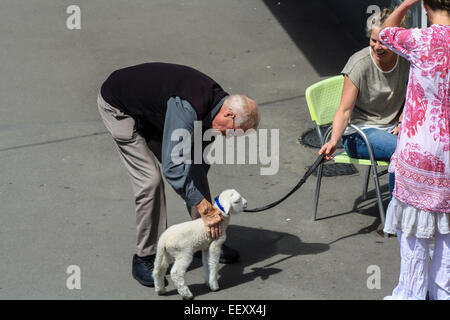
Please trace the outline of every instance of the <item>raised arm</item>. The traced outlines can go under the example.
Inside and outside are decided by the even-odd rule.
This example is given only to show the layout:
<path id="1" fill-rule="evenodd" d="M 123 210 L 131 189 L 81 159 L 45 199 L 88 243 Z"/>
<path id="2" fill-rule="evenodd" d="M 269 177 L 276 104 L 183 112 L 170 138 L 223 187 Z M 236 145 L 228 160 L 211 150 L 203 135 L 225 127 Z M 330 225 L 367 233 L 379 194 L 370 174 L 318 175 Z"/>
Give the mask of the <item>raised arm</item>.
<path id="1" fill-rule="evenodd" d="M 421 0 L 405 0 L 401 5 L 397 7 L 394 11 L 381 26 L 380 29 L 381 30 L 388 27 L 399 27 L 401 23 L 402 20 L 411 6 L 420 1 Z"/>
<path id="2" fill-rule="evenodd" d="M 318 154 L 326 154 L 326 160 L 332 160 L 332 155 L 335 151 L 340 140 L 349 122 L 351 114 L 353 110 L 358 93 L 358 89 L 353 83 L 347 75 L 345 75 L 344 82 L 343 91 L 341 99 L 340 105 L 334 117 L 333 124 L 333 128 L 331 138 L 327 143 L 323 145 Z"/>

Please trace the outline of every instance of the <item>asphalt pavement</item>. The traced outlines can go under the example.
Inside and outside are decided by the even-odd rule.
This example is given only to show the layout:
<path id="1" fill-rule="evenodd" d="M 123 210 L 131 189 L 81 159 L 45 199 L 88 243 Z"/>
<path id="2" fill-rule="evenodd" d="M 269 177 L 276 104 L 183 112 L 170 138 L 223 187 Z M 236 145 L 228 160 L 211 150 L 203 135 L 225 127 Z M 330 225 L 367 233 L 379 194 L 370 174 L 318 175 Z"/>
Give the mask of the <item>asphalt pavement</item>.
<path id="1" fill-rule="evenodd" d="M 97 0 L 93 1 L 1 0 L 0 8 L 0 173 L 0 299 L 179 299 L 169 278 L 168 295 L 159 298 L 151 288 L 141 286 L 131 277 L 131 263 L 135 248 L 135 228 L 134 205 L 129 179 L 97 111 L 96 96 L 102 82 L 115 69 L 144 62 L 161 61 L 189 65 L 211 76 L 228 92 L 247 94 L 259 103 L 262 115 L 261 128 L 279 131 L 279 167 L 275 175 L 261 175 L 261 165 L 244 164 L 213 165 L 209 174 L 212 195 L 216 195 L 226 188 L 235 188 L 248 200 L 249 208 L 261 206 L 284 195 L 295 185 L 317 156 L 317 150 L 299 143 L 298 138 L 313 127 L 304 97 L 305 89 L 313 83 L 339 73 L 350 54 L 361 46 L 322 1 L 198 0 Z M 375 232 L 380 223 L 372 182 L 368 200 L 361 201 L 364 168 L 358 168 L 358 174 L 323 178 L 317 222 L 311 219 L 315 179 L 312 175 L 300 190 L 279 206 L 261 213 L 248 213 L 232 216 L 227 243 L 241 252 L 241 260 L 235 265 L 220 265 L 219 292 L 211 292 L 204 286 L 200 261 L 195 260 L 186 275 L 186 280 L 197 299 L 237 300 L 242 299 L 380 299 L 391 292 L 398 278 L 400 260 L 396 238 L 382 238 Z M 189 219 L 182 200 L 166 183 L 169 226 Z M 69 29 L 67 24 L 73 13 L 66 11 L 71 4 L 80 7 L 80 29 Z M 71 285 L 74 270 L 80 271 L 79 289 Z M 385 202 L 387 206 L 387 177 L 382 177 L 381 181 Z"/>

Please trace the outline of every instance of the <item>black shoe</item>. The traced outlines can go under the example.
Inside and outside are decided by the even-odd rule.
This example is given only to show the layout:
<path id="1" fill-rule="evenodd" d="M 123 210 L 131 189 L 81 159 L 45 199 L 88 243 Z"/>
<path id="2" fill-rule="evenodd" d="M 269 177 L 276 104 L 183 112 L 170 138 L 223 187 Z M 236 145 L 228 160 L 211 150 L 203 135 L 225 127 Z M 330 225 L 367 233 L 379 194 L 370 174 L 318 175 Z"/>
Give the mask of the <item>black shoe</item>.
<path id="1" fill-rule="evenodd" d="M 133 257 L 132 270 L 132 274 L 135 279 L 142 285 L 150 287 L 154 287 L 154 280 L 152 274 L 154 267 L 154 262 L 156 255 L 151 255 L 144 257 L 139 257 L 136 253 Z M 169 285 L 166 279 L 165 280 L 165 285 Z"/>
<path id="2" fill-rule="evenodd" d="M 223 264 L 231 264 L 235 263 L 239 260 L 240 256 L 240 254 L 235 250 L 225 245 L 222 245 L 220 257 L 219 262 Z M 198 251 L 194 253 L 194 257 L 197 258 L 201 259 L 202 258 L 201 251 Z"/>

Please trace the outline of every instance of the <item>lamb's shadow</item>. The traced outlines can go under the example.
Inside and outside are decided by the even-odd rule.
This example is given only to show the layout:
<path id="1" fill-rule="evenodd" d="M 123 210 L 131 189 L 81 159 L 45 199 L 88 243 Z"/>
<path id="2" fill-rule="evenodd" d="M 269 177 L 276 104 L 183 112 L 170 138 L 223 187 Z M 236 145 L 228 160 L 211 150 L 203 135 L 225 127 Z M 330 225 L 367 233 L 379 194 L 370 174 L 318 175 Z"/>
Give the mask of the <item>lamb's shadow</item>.
<path id="1" fill-rule="evenodd" d="M 219 285 L 221 290 L 233 287 L 253 281 L 259 278 L 265 280 L 275 274 L 282 272 L 280 263 L 297 256 L 304 255 L 316 254 L 329 250 L 329 245 L 321 243 L 304 243 L 298 237 L 291 234 L 262 229 L 234 225 L 230 225 L 227 229 L 227 245 L 239 251 L 241 258 L 236 264 L 226 265 L 222 265 L 219 271 Z M 194 296 L 200 296 L 210 292 L 209 288 L 202 283 L 188 285 Z M 201 259 L 195 259 L 188 270 L 191 270 L 202 266 Z M 274 256 L 279 256 L 278 259 L 267 261 Z M 176 291 L 169 291 L 168 295 L 176 294 Z"/>

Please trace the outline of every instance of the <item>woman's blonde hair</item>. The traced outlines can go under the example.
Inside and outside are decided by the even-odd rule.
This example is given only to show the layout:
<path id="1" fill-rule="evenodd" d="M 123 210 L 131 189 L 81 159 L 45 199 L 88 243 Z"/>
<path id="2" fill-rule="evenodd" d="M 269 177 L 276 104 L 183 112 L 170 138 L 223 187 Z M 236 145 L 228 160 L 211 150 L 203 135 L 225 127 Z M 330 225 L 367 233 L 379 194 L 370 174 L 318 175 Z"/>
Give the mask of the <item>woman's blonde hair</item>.
<path id="1" fill-rule="evenodd" d="M 387 8 L 385 8 L 379 12 L 372 15 L 367 21 L 366 31 L 366 35 L 370 38 L 372 31 L 373 27 L 381 27 L 381 26 L 387 19 L 392 13 L 394 10 Z M 405 28 L 406 26 L 406 21 L 407 17 L 405 16 L 402 20 L 400 26 L 401 27 Z"/>

